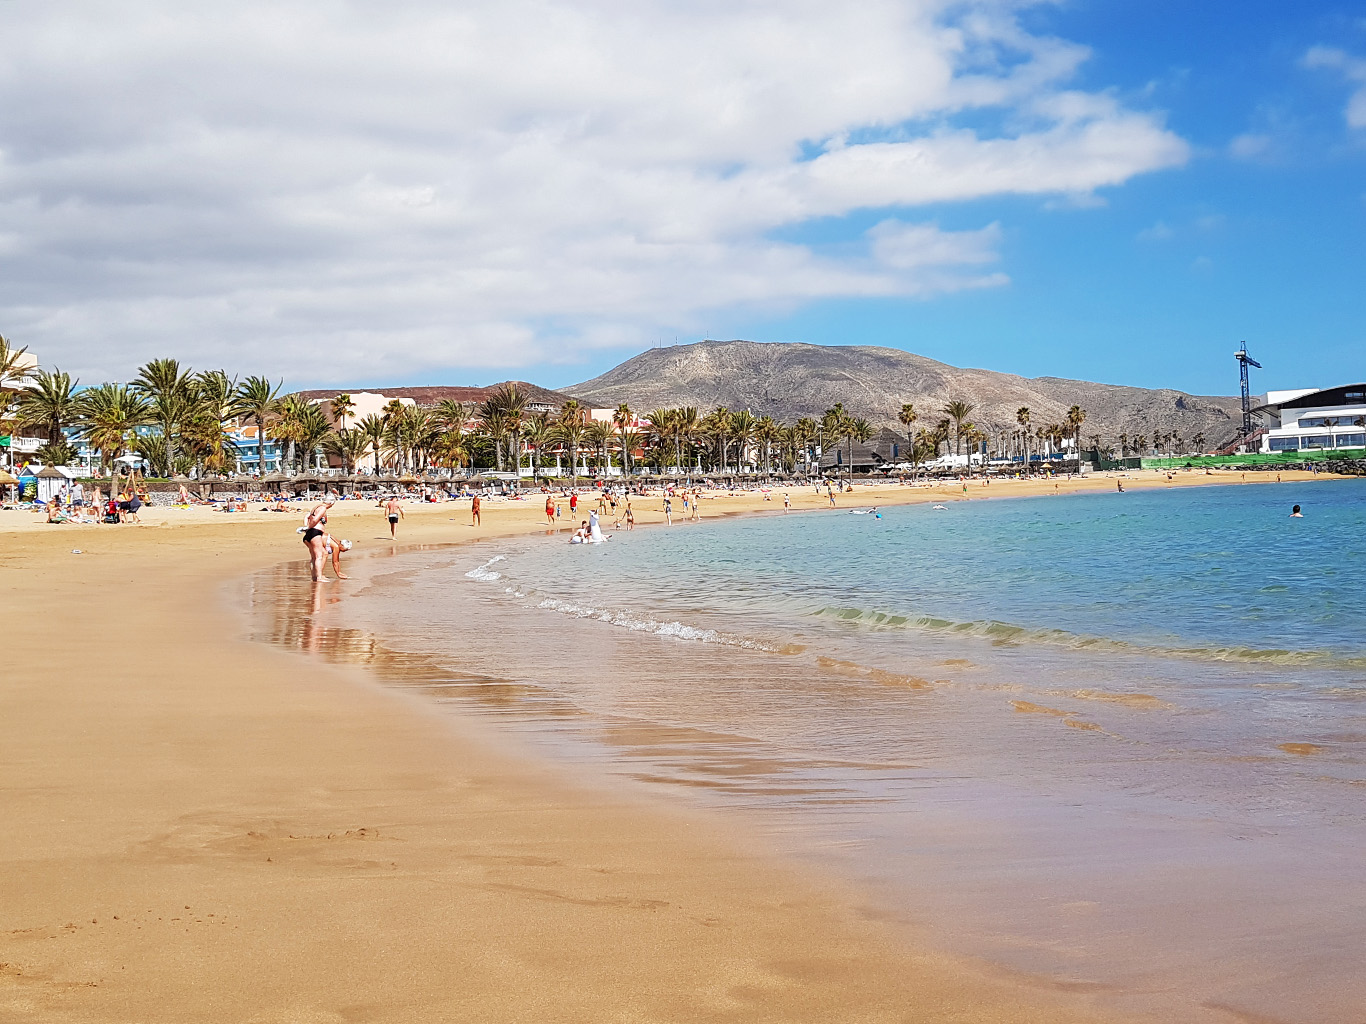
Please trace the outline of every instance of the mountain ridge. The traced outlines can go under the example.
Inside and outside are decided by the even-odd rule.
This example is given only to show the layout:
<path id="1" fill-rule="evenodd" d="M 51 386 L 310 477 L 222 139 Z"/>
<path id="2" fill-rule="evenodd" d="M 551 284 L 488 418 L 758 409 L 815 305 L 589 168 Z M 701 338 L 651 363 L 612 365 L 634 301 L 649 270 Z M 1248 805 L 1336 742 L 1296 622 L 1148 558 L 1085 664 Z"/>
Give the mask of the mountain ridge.
<path id="1" fill-rule="evenodd" d="M 640 414 L 659 407 L 696 406 L 703 412 L 720 405 L 791 422 L 802 416 L 818 417 L 837 402 L 874 425 L 904 429 L 897 419 L 904 402 L 915 404 L 919 426 L 931 426 L 941 418 L 943 404 L 960 397 L 974 405 L 973 422 L 994 430 L 1015 430 L 1017 408 L 1028 406 L 1033 428 L 1061 421 L 1073 403 L 1088 411 L 1082 434 L 1113 438 L 1121 432 L 1151 434 L 1154 430 L 1175 431 L 1188 439 L 1201 432 L 1212 445 L 1237 434 L 1240 423 L 1240 398 L 1233 396 L 1199 396 L 1171 389 L 1150 389 L 1054 377 L 1029 378 L 985 369 L 958 367 L 903 350 L 876 346 L 828 346 L 797 342 L 706 341 L 646 350 L 591 380 L 557 389 L 595 407 L 613 407 L 625 401 Z"/>

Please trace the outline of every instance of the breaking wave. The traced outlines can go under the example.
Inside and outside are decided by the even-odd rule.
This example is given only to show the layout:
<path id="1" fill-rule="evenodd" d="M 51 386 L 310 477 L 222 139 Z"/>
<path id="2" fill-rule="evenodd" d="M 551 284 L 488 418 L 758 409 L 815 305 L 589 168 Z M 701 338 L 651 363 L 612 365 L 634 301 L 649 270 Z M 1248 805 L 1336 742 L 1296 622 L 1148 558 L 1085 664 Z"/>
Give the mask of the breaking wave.
<path id="1" fill-rule="evenodd" d="M 505 555 L 496 555 L 477 567 L 465 573 L 467 578 L 485 582 L 492 582 L 502 579 L 502 574 L 493 570 L 492 566 L 507 559 Z"/>
<path id="2" fill-rule="evenodd" d="M 1015 644 L 1044 644 L 1080 651 L 1123 654 L 1151 655 L 1211 661 L 1288 666 L 1306 666 L 1330 668 L 1366 668 L 1366 655 L 1323 649 L 1313 650 L 1267 649 L 1245 646 L 1189 647 L 1154 645 L 1075 633 L 1058 629 L 1030 627 L 994 620 L 957 621 L 933 616 L 898 614 L 853 607 L 827 606 L 816 612 L 817 616 L 878 627 L 917 629 L 948 636 L 967 636 L 1004 646 Z"/>

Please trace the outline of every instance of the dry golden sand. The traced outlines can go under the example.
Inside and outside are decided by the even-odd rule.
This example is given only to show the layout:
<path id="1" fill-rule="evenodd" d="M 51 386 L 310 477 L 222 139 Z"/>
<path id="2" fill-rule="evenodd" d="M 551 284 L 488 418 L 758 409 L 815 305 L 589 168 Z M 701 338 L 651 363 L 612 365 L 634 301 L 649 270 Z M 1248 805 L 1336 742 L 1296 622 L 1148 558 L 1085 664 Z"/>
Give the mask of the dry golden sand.
<path id="1" fill-rule="evenodd" d="M 289 558 L 299 562 L 301 587 L 307 587 L 294 516 L 147 509 L 144 526 L 47 526 L 30 513 L 0 513 L 0 611 L 9 641 L 0 704 L 0 1021 L 241 1022 L 499 1021 L 1062 1021 L 1106 1019 L 1076 991 L 1000 974 L 908 943 L 836 886 L 758 855 L 717 825 L 567 782 L 548 768 L 511 759 L 458 719 L 372 683 L 363 673 L 245 641 L 222 582 Z M 544 528 L 539 499 L 520 504 L 486 503 L 483 529 L 468 527 L 467 503 L 408 508 L 400 542 L 461 540 Z M 377 508 L 358 502 L 336 506 L 332 532 L 372 547 L 386 531 Z M 955 488 L 929 492 L 893 487 L 839 498 L 843 504 L 951 497 Z M 781 507 L 776 503 L 722 496 L 705 504 L 706 514 Z M 1053 491 L 1052 485 L 996 484 L 971 496 Z M 658 499 L 635 501 L 641 522 L 658 519 Z M 810 491 L 790 490 L 799 507 L 820 504 Z"/>

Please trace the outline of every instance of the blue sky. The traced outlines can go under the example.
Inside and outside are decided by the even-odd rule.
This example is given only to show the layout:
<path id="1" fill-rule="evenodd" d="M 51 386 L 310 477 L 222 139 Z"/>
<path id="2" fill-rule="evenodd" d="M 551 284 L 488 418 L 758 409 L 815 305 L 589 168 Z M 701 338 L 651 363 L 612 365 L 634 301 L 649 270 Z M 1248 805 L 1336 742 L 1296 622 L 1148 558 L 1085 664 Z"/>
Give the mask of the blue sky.
<path id="1" fill-rule="evenodd" d="M 717 317 L 717 336 L 898 347 L 951 363 L 1037 376 L 1062 376 L 1212 394 L 1236 394 L 1239 374 L 1232 354 L 1243 339 L 1266 370 L 1252 373 L 1254 389 L 1321 385 L 1366 380 L 1366 130 L 1349 128 L 1344 113 L 1353 87 L 1342 75 L 1304 65 L 1313 46 L 1329 44 L 1366 55 L 1366 16 L 1343 4 L 1073 2 L 1032 11 L 1028 19 L 1042 29 L 1092 48 L 1080 78 L 1083 87 L 1115 91 L 1133 105 L 1166 112 L 1168 125 L 1194 147 L 1189 163 L 1100 190 L 1101 206 L 1075 205 L 1031 197 L 943 204 L 925 210 L 946 229 L 997 220 L 1004 226 L 1003 263 L 1010 285 L 922 299 L 824 301 L 778 316 Z M 805 226 L 797 237 L 832 242 L 847 238 L 875 216 Z"/>
<path id="2" fill-rule="evenodd" d="M 1344 4 L 868 0 L 853 6 L 790 0 L 703 2 L 588 0 L 398 0 L 381 8 L 307 0 L 188 8 L 171 0 L 0 4 L 8 60 L 0 68 L 0 334 L 87 382 L 129 378 L 145 359 L 174 354 L 190 365 L 283 378 L 289 387 L 488 382 L 514 377 L 560 387 L 592 377 L 654 343 L 714 338 L 896 346 L 958 365 L 1229 395 L 1238 386 L 1232 353 L 1242 339 L 1265 365 L 1255 387 L 1325 386 L 1366 377 L 1366 319 L 1361 302 L 1366 198 L 1366 14 Z"/>

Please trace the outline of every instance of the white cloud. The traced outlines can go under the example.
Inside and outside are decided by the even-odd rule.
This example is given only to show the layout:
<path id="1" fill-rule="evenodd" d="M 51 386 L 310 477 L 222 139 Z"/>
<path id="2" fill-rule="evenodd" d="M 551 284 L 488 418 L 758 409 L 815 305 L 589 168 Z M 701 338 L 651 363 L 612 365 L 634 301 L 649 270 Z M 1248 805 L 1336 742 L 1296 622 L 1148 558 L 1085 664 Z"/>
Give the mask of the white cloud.
<path id="1" fill-rule="evenodd" d="M 1272 141 L 1270 135 L 1259 133 L 1245 133 L 1237 136 L 1231 140 L 1228 147 L 1230 155 L 1237 159 L 1252 160 L 1265 155 L 1271 147 Z"/>
<path id="2" fill-rule="evenodd" d="M 1167 241 L 1176 235 L 1172 227 L 1160 219 L 1151 226 L 1140 231 L 1136 237 L 1141 241 Z"/>
<path id="3" fill-rule="evenodd" d="M 0 331 L 87 378 L 125 375 L 144 358 L 174 352 L 196 363 L 323 381 L 398 376 L 446 367 L 512 367 L 687 329 L 710 311 L 850 296 L 925 295 L 1004 282 L 994 263 L 1000 228 L 950 233 L 895 217 L 844 248 L 775 241 L 814 219 L 1010 194 L 1083 199 L 1140 173 L 1183 163 L 1188 149 L 1157 117 L 1067 86 L 1087 51 L 1071 42 L 1028 35 L 1014 19 L 1015 0 L 872 0 L 854 5 L 763 0 L 610 3 L 605 0 L 471 0 L 464 4 L 240 3 L 213 9 L 152 2 L 113 6 L 74 2 L 0 5 L 7 59 L 0 67 Z M 991 135 L 962 126 L 961 116 L 987 107 L 1004 127 Z"/>
<path id="4" fill-rule="evenodd" d="M 1344 115 L 1349 126 L 1353 128 L 1366 128 L 1366 59 L 1356 58 L 1339 49 L 1321 46 L 1316 46 L 1307 51 L 1304 60 L 1305 66 L 1311 68 L 1324 68 L 1338 70 L 1347 81 L 1358 84 L 1348 100 Z"/>

